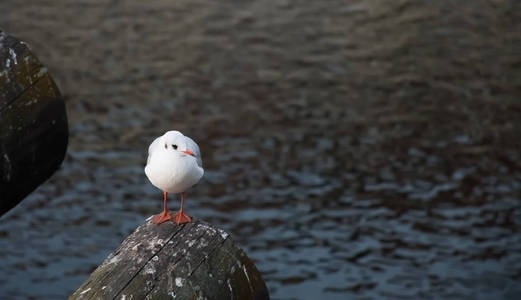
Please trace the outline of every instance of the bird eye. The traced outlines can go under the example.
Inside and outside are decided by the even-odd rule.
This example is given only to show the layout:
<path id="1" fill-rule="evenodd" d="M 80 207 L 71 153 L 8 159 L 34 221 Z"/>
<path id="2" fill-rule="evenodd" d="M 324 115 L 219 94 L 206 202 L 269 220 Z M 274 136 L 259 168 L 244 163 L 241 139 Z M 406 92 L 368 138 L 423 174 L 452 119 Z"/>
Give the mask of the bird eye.
<path id="1" fill-rule="evenodd" d="M 177 150 L 178 146 L 174 144 L 172 146 L 173 149 Z"/>
<path id="2" fill-rule="evenodd" d="M 167 149 L 167 144 L 164 144 L 164 148 Z"/>

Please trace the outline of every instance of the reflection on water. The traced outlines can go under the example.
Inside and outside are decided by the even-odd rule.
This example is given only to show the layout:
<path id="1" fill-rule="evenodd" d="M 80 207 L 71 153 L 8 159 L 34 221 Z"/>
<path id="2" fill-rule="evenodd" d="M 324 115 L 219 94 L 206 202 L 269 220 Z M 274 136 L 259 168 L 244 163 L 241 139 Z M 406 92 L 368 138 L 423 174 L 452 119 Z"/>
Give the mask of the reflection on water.
<path id="1" fill-rule="evenodd" d="M 520 106 L 514 96 L 521 85 L 519 62 L 514 47 L 519 41 L 519 6 L 516 1 L 478 1 L 459 5 L 448 1 L 251 1 L 246 3 L 193 1 L 95 2 L 62 5 L 5 1 L 0 4 L 0 27 L 28 42 L 50 69 L 67 100 L 71 125 L 71 139 L 66 159 L 59 173 L 0 220 L 0 255 L 5 258 L 0 270 L 0 292 L 10 298 L 58 299 L 68 294 L 146 217 L 161 210 L 161 193 L 148 183 L 143 172 L 148 144 L 161 133 L 173 127 L 196 139 L 201 146 L 206 174 L 198 186 L 187 194 L 187 212 L 228 230 L 261 269 L 273 299 L 340 299 L 353 298 L 448 299 L 515 299 L 521 292 L 521 223 Z M 170 208 L 176 208 L 178 199 L 170 198 Z"/>

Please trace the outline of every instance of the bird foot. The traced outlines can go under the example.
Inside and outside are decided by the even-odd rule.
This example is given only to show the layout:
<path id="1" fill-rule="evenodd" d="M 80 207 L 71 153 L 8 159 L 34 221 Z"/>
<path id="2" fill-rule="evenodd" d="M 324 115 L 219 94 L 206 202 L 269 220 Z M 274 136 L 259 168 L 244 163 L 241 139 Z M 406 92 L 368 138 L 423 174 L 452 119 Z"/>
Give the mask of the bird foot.
<path id="1" fill-rule="evenodd" d="M 184 211 L 179 211 L 174 214 L 174 216 L 170 219 L 177 224 L 182 224 L 191 222 L 191 218 L 187 215 L 182 212 Z"/>
<path id="2" fill-rule="evenodd" d="M 168 221 L 172 219 L 172 217 L 169 211 L 164 211 L 161 213 L 153 216 L 151 222 L 155 224 L 160 224 L 164 222 Z"/>

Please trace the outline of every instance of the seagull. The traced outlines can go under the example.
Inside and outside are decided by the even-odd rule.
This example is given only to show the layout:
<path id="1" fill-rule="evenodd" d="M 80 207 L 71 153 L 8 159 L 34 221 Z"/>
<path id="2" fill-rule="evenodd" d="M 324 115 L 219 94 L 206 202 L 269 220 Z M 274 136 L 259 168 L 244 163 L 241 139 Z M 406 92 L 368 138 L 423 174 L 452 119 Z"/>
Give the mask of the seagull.
<path id="1" fill-rule="evenodd" d="M 192 219 L 183 212 L 183 207 L 185 191 L 195 185 L 202 177 L 204 173 L 202 166 L 202 159 L 198 145 L 190 138 L 178 131 L 172 130 L 157 138 L 150 144 L 148 151 L 147 165 L 144 170 L 147 177 L 152 184 L 163 191 L 163 212 L 153 216 L 152 223 L 159 224 L 171 220 L 178 224 L 189 223 Z M 181 193 L 181 205 L 180 210 L 171 216 L 167 206 L 167 193 Z"/>

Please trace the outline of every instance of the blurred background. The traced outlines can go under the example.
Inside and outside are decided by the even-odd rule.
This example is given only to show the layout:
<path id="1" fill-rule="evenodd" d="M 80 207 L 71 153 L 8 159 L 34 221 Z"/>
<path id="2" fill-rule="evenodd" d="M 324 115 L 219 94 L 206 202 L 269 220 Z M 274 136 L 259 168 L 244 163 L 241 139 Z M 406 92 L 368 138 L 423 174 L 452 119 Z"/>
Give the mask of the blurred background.
<path id="1" fill-rule="evenodd" d="M 227 230 L 256 263 L 274 299 L 464 299 L 519 299 L 521 282 L 521 2 L 515 0 L 437 1 L 389 0 L 303 1 L 299 0 L 215 1 L 188 0 L 110 1 L 0 1 L 0 28 L 26 42 L 50 71 L 66 100 L 71 133 L 67 156 L 59 172 L 0 220 L 0 294 L 7 299 L 62 299 L 75 290 L 119 243 L 149 216 L 162 210 L 162 194 L 146 180 L 143 170 L 149 144 L 166 130 L 177 129 L 199 142 L 206 172 L 202 181 L 187 194 L 186 212 Z M 178 209 L 178 197 L 170 197 L 170 209 Z"/>

